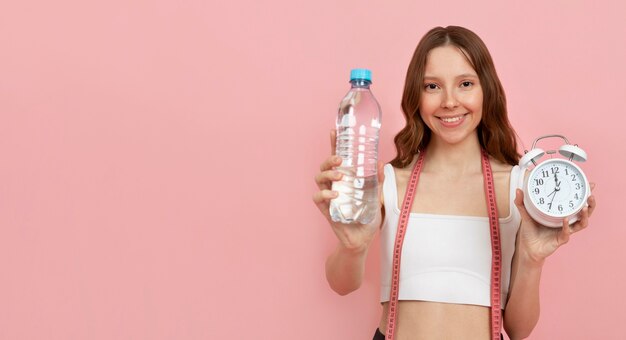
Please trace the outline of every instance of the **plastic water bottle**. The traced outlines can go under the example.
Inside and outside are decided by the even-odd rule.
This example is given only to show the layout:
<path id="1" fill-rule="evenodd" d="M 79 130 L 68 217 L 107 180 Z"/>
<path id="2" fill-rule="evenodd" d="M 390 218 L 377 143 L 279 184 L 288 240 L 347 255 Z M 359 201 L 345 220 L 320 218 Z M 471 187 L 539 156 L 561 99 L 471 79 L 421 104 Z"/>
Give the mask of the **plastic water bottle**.
<path id="1" fill-rule="evenodd" d="M 378 153 L 378 140 L 381 123 L 381 108 L 370 90 L 371 78 L 371 71 L 366 69 L 352 69 L 350 77 L 351 88 L 340 104 L 336 125 L 337 129 L 336 150 L 337 155 L 342 158 L 342 164 L 336 169 L 343 174 L 342 180 L 333 182 L 332 190 L 336 191 L 340 194 L 330 202 L 330 215 L 333 221 L 347 224 L 352 223 L 368 224 L 373 220 L 379 208 L 378 195 L 377 163 Z"/>

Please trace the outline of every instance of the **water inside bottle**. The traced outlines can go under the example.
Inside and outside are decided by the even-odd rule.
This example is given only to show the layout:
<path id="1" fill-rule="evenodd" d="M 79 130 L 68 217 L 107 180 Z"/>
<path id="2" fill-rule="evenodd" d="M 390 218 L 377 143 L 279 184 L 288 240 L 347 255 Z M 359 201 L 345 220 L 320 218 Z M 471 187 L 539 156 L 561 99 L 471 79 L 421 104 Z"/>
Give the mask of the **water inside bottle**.
<path id="1" fill-rule="evenodd" d="M 377 193 L 378 180 L 376 175 L 364 177 L 355 176 L 355 171 L 351 168 L 338 168 L 336 170 L 344 174 L 341 181 L 333 182 L 332 190 L 339 192 L 338 197 L 331 201 L 331 216 L 334 222 L 349 223 L 357 223 L 367 224 L 372 222 L 376 215 L 378 209 L 379 209 Z"/>
<path id="2" fill-rule="evenodd" d="M 330 215 L 335 222 L 369 224 L 374 219 L 379 208 L 377 174 L 377 163 L 378 137 L 381 119 L 380 107 L 369 88 L 371 81 L 371 73 L 367 70 L 352 70 L 351 75 L 351 89 L 340 102 L 336 124 L 337 130 L 336 153 L 342 160 L 342 164 L 336 169 L 344 174 L 342 180 L 333 183 L 332 189 L 340 194 L 330 202 Z"/>

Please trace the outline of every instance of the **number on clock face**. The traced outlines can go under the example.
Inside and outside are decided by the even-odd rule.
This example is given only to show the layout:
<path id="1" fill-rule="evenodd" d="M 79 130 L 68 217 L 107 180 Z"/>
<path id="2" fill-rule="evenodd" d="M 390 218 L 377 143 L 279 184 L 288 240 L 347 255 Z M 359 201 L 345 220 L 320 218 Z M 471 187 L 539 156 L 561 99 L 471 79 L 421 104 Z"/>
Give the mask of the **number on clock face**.
<path id="1" fill-rule="evenodd" d="M 570 215 L 576 212 L 581 205 L 583 205 L 586 197 L 586 188 L 583 175 L 577 168 L 565 162 L 559 161 L 552 162 L 548 161 L 540 164 L 529 180 L 528 191 L 531 199 L 540 210 L 549 215 L 558 217 L 562 217 Z"/>

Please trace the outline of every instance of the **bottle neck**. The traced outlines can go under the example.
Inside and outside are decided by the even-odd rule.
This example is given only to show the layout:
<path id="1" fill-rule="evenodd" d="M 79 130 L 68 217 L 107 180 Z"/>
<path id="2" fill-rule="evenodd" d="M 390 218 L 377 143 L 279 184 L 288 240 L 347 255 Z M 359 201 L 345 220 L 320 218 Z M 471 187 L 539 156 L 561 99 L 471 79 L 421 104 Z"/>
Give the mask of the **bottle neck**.
<path id="1" fill-rule="evenodd" d="M 364 88 L 369 89 L 370 85 L 371 85 L 371 81 L 363 79 L 354 79 L 350 81 L 352 89 L 353 88 Z"/>

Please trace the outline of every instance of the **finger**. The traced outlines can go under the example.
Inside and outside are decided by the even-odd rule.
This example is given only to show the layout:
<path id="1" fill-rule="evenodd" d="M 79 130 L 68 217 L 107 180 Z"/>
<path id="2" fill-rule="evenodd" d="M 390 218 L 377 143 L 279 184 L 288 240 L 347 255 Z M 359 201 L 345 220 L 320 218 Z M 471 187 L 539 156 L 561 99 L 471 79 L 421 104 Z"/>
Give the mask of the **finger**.
<path id="1" fill-rule="evenodd" d="M 334 155 L 336 154 L 336 136 L 337 130 L 335 129 L 331 129 L 330 133 L 331 147 L 331 154 Z"/>
<path id="2" fill-rule="evenodd" d="M 317 174 L 315 177 L 315 181 L 318 186 L 320 190 L 326 190 L 331 188 L 332 182 L 340 180 L 344 175 L 338 171 L 334 170 L 328 170 Z"/>
<path id="3" fill-rule="evenodd" d="M 589 215 L 588 213 L 589 217 L 590 217 L 595 209 L 596 205 L 596 201 L 595 196 L 591 195 L 590 197 L 589 195 L 587 202 L 588 203 Z"/>
<path id="4" fill-rule="evenodd" d="M 589 209 L 590 208 L 586 207 L 582 209 L 580 216 L 580 220 L 574 225 L 574 229 L 573 232 L 576 232 L 581 230 L 587 227 L 589 223 Z"/>
<path id="5" fill-rule="evenodd" d="M 320 171 L 326 171 L 332 169 L 332 168 L 340 165 L 342 161 L 341 157 L 334 155 L 333 155 L 329 157 L 320 165 Z"/>
<path id="6" fill-rule="evenodd" d="M 525 208 L 523 200 L 523 193 L 521 189 L 516 189 L 516 194 L 514 202 L 518 209 L 523 219 L 532 219 Z"/>
<path id="7" fill-rule="evenodd" d="M 564 218 L 561 230 L 557 233 L 557 245 L 560 246 L 567 243 L 569 240 L 571 232 L 570 229 L 569 222 L 568 218 Z"/>
<path id="8" fill-rule="evenodd" d="M 313 194 L 313 200 L 316 204 L 321 203 L 325 202 L 323 201 L 328 201 L 332 199 L 337 197 L 339 193 L 337 191 L 327 190 L 321 190 Z"/>
<path id="9" fill-rule="evenodd" d="M 330 190 L 322 190 L 315 193 L 314 194 L 312 198 L 313 201 L 318 207 L 322 213 L 326 213 L 328 212 L 329 204 L 330 201 L 338 196 L 338 192 Z"/>

